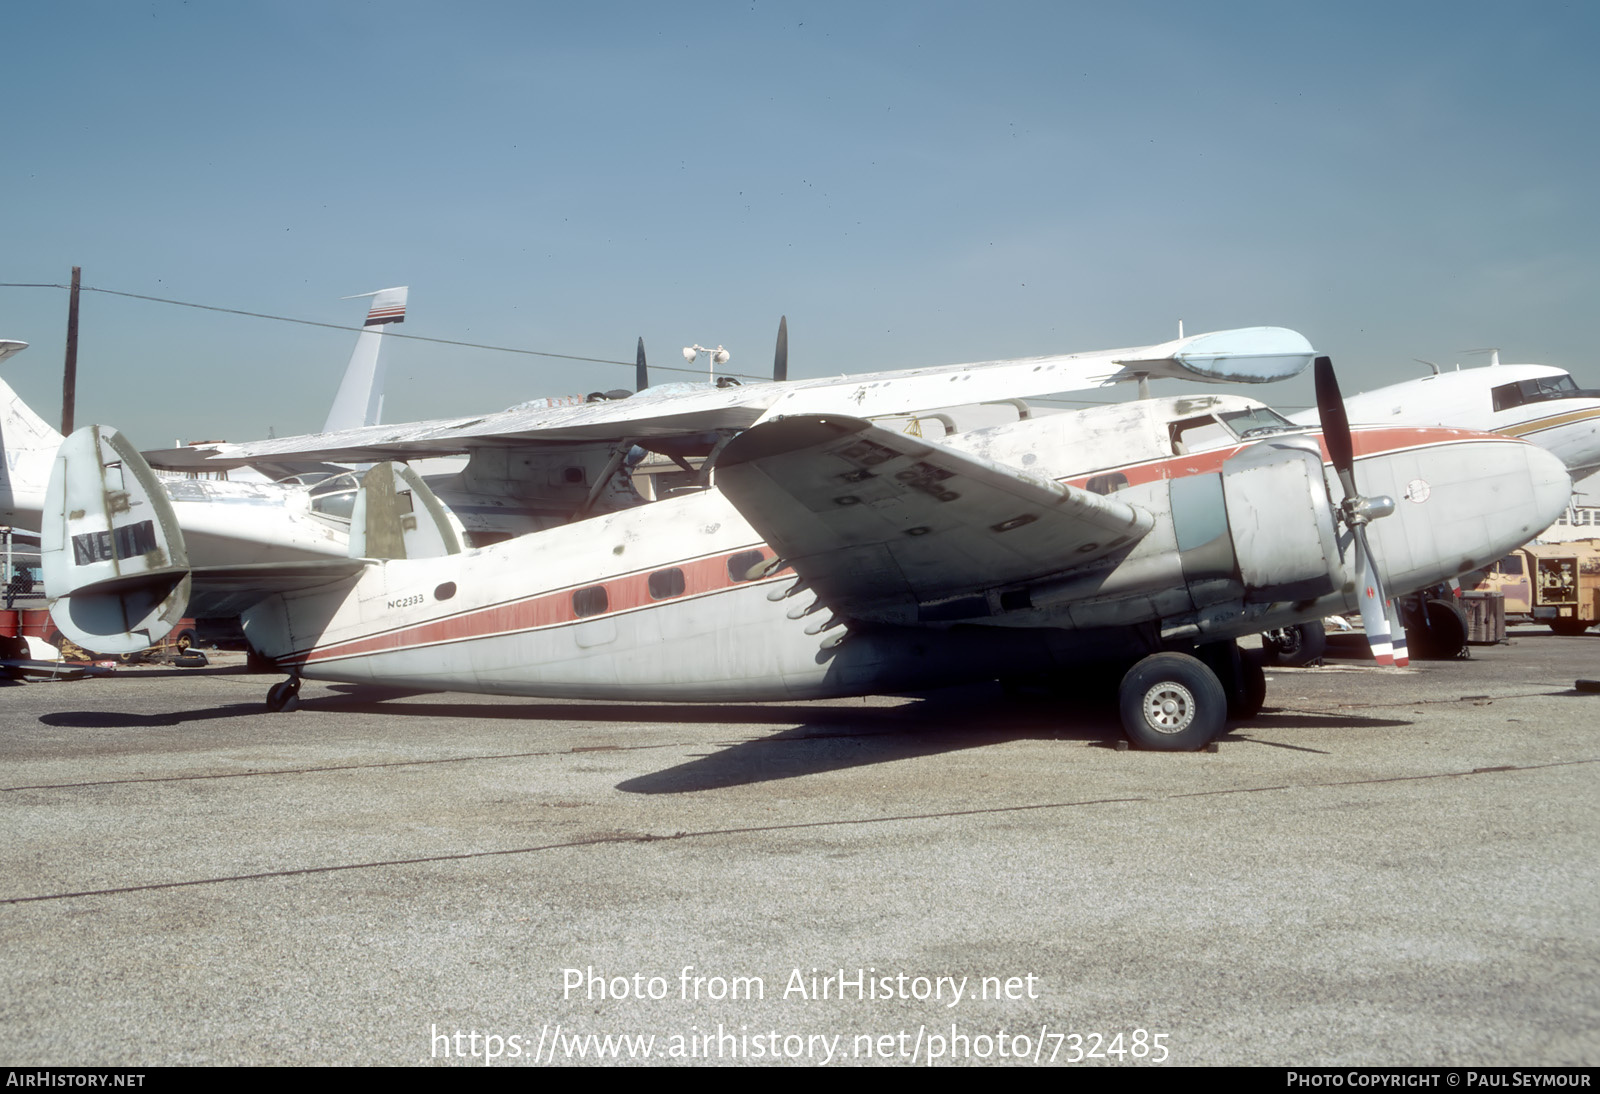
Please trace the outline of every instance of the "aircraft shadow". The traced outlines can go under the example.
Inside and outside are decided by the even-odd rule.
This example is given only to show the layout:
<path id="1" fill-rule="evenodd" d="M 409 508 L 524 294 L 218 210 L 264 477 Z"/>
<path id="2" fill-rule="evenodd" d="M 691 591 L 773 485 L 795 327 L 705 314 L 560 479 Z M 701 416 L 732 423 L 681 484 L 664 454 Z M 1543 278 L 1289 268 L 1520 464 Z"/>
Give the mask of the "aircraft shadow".
<path id="1" fill-rule="evenodd" d="M 850 721 L 823 725 L 812 719 L 806 724 L 761 739 L 737 743 L 721 751 L 616 784 L 619 791 L 644 794 L 682 793 L 728 788 L 930 756 L 1024 739 L 1078 741 L 1095 748 L 1123 748 L 1125 739 L 1114 705 L 1095 702 L 1076 708 L 1024 698 L 1002 697 L 997 690 L 988 703 L 975 699 L 956 705 L 938 697 L 890 711 L 858 711 Z M 1403 727 L 1411 722 L 1341 714 L 1320 716 L 1275 713 L 1269 709 L 1248 722 L 1232 722 L 1218 740 L 1222 743 L 1271 745 L 1314 752 L 1322 750 L 1254 739 L 1249 731 L 1260 729 Z"/>
<path id="2" fill-rule="evenodd" d="M 1111 749 L 1124 737 L 1114 709 L 1100 702 L 1073 706 L 1005 695 L 998 687 L 965 689 L 955 701 L 944 692 L 931 697 L 912 696 L 915 701 L 902 707 L 829 711 L 830 717 L 820 720 L 817 708 L 807 709 L 804 724 L 757 740 L 745 741 L 672 767 L 620 782 L 616 788 L 629 793 L 668 794 L 727 788 L 919 758 L 1021 740 L 1076 740 Z"/>
<path id="3" fill-rule="evenodd" d="M 188 711 L 178 711 L 147 715 L 115 711 L 63 711 L 39 716 L 38 721 L 48 726 L 64 728 L 146 728 L 175 726 L 186 723 L 253 716 L 262 712 L 262 703 L 248 702 Z"/>

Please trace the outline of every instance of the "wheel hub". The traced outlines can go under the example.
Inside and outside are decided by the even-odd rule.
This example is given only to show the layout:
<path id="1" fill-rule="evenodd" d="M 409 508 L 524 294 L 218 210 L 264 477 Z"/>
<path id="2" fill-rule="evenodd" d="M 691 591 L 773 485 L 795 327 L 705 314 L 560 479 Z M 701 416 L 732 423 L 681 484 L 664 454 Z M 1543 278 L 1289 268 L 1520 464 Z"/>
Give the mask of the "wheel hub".
<path id="1" fill-rule="evenodd" d="M 1155 731 L 1166 734 L 1176 734 L 1188 727 L 1194 720 L 1196 712 L 1196 702 L 1192 693 L 1180 684 L 1170 681 L 1157 684 L 1146 692 L 1143 703 L 1146 723 Z"/>

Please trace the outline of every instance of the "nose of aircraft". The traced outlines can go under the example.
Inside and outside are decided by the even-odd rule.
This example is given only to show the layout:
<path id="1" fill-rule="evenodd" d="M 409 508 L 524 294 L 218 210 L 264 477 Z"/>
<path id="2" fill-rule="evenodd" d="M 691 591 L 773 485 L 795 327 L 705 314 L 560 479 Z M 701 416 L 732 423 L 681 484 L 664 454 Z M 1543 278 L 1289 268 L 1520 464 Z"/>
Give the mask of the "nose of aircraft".
<path id="1" fill-rule="evenodd" d="M 1528 445 L 1527 457 L 1531 491 L 1535 513 L 1536 535 L 1555 522 L 1570 503 L 1572 491 L 1572 480 L 1563 461 L 1555 454 L 1540 446 Z"/>
<path id="2" fill-rule="evenodd" d="M 1545 448 L 1522 441 L 1517 444 L 1494 444 L 1475 454 L 1480 476 L 1471 500 L 1482 509 L 1483 530 L 1492 558 L 1498 558 L 1533 539 L 1555 522 L 1570 502 L 1572 483 L 1563 460 Z"/>
<path id="3" fill-rule="evenodd" d="M 1570 501 L 1572 486 L 1564 461 L 1547 449 L 1525 442 L 1515 444 L 1495 444 L 1475 454 L 1479 476 L 1472 500 L 1482 511 L 1483 530 L 1493 558 L 1498 558 L 1536 537 L 1558 519 Z"/>
<path id="4" fill-rule="evenodd" d="M 1394 515 L 1373 521 L 1369 528 L 1376 556 L 1387 573 L 1390 593 L 1420 589 L 1485 565 L 1536 537 L 1559 517 L 1570 500 L 1571 483 L 1562 460 L 1546 450 L 1526 442 L 1456 433 L 1453 437 L 1362 462 L 1357 466 L 1367 494 L 1387 494 L 1396 500 Z"/>

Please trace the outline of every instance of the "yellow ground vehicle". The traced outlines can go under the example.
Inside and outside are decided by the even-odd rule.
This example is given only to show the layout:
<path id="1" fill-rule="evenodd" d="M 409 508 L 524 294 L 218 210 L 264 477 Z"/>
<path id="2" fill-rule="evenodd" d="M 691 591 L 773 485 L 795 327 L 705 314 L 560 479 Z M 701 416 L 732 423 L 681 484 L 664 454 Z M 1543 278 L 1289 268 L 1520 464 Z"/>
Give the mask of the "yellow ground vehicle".
<path id="1" fill-rule="evenodd" d="M 1521 617 L 1548 624 L 1556 634 L 1576 635 L 1600 621 L 1600 540 L 1593 539 L 1524 547 L 1497 561 L 1476 585 L 1480 589 L 1502 593 L 1507 617 Z"/>

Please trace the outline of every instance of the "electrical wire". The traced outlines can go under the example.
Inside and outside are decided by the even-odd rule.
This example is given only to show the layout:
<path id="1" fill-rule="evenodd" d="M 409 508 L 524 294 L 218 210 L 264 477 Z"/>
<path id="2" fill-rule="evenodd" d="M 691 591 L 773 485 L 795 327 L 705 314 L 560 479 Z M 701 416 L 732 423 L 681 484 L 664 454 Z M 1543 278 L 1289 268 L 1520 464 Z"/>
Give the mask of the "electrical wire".
<path id="1" fill-rule="evenodd" d="M 196 303 L 85 285 L 80 285 L 80 292 L 94 292 L 121 297 L 190 308 L 335 330 L 360 333 L 366 327 L 356 327 Z M 635 368 L 636 362 L 583 356 L 468 342 L 385 331 L 385 337 L 445 345 L 589 363 L 596 363 Z M 31 288 L 70 289 L 69 285 L 49 283 L 0 283 L 0 288 Z M 649 370 L 697 375 L 704 375 L 699 369 L 651 364 Z M 770 377 L 724 371 L 721 376 L 731 376 L 754 381 L 767 381 Z"/>

